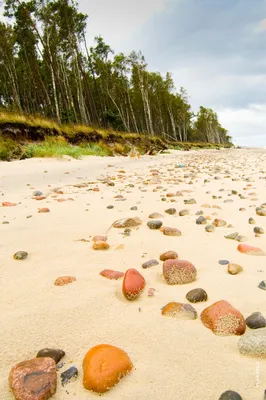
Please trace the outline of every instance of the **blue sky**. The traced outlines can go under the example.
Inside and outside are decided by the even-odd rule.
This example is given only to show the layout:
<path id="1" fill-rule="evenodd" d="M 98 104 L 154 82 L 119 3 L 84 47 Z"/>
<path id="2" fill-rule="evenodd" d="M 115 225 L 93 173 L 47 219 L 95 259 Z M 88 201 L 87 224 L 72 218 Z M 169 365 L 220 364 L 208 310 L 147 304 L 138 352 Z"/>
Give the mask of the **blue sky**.
<path id="1" fill-rule="evenodd" d="M 91 44 L 94 36 L 101 34 L 105 40 L 115 51 L 128 53 L 132 50 L 141 50 L 145 56 L 150 70 L 172 73 L 177 87 L 183 86 L 187 89 L 194 111 L 201 105 L 212 108 L 218 113 L 221 123 L 228 129 L 236 144 L 266 146 L 266 0 L 99 0 L 80 0 L 80 9 L 89 15 L 88 26 L 88 38 Z"/>

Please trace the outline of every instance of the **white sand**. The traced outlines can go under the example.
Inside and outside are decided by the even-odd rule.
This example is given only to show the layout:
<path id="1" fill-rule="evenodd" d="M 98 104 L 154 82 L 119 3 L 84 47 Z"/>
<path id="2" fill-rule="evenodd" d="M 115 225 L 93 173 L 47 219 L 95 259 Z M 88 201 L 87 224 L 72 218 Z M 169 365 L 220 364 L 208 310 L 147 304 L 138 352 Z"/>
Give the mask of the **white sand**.
<path id="1" fill-rule="evenodd" d="M 181 321 L 161 316 L 161 308 L 170 301 L 187 302 L 185 296 L 189 290 L 199 287 L 204 288 L 209 296 L 208 302 L 194 305 L 199 314 L 204 308 L 221 299 L 227 300 L 246 317 L 257 310 L 266 315 L 266 292 L 257 288 L 260 281 L 266 278 L 266 257 L 245 256 L 237 251 L 238 242 L 225 239 L 224 235 L 237 231 L 248 238 L 247 244 L 258 246 L 266 251 L 266 234 L 255 239 L 252 225 L 247 224 L 249 217 L 254 217 L 257 225 L 266 230 L 266 217 L 257 216 L 254 208 L 266 201 L 266 180 L 258 178 L 266 176 L 266 150 L 226 150 L 220 151 L 179 152 L 134 160 L 127 158 L 104 158 L 90 157 L 80 161 L 75 160 L 67 161 L 33 159 L 0 164 L 0 200 L 20 203 L 15 207 L 0 207 L 1 349 L 0 400 L 10 400 L 14 398 L 8 387 L 8 374 L 14 364 L 34 357 L 39 349 L 46 347 L 57 347 L 65 350 L 64 367 L 58 375 L 58 388 L 54 400 L 95 399 L 99 396 L 82 388 L 82 361 L 85 353 L 92 347 L 103 342 L 118 346 L 128 353 L 136 369 L 103 397 L 112 400 L 162 400 L 217 400 L 222 392 L 230 389 L 239 392 L 245 400 L 261 400 L 266 386 L 266 362 L 240 355 L 237 348 L 238 337 L 217 337 L 201 323 L 200 318 L 192 321 Z M 181 286 L 168 286 L 162 278 L 162 263 L 147 270 L 140 268 L 143 262 L 153 258 L 159 259 L 159 255 L 166 250 L 176 250 L 180 259 L 190 260 L 198 270 L 197 282 Z M 105 268 L 125 271 L 129 268 L 137 268 L 147 280 L 146 290 L 136 302 L 127 302 L 121 294 L 122 281 L 110 281 L 98 275 Z M 163 219 L 164 225 L 179 228 L 182 232 L 182 237 L 168 237 L 157 231 L 150 231 L 146 225 L 150 212 L 159 212 L 165 215 Z M 196 225 L 196 211 L 201 209 L 213 218 L 221 217 L 235 228 L 216 228 L 215 233 L 206 233 L 204 225 Z M 116 219 L 137 215 L 144 221 L 140 229 L 133 229 L 130 237 L 124 237 L 119 229 L 109 228 Z M 111 249 L 105 252 L 92 250 L 90 243 L 76 241 L 107 233 Z M 79 189 L 68 185 L 91 182 L 108 175 L 117 177 L 121 168 L 126 171 L 124 182 L 116 178 L 114 188 L 99 182 Z M 79 370 L 79 379 L 62 388 L 59 374 L 74 364 Z M 244 271 L 236 276 L 228 275 L 226 266 L 217 264 L 221 258 L 243 265 Z M 56 277 L 73 274 L 78 281 L 63 287 L 53 286 Z M 193 192 L 166 202 L 161 201 L 161 194 L 189 189 Z M 191 215 L 182 217 L 164 214 L 164 210 L 174 206 L 178 211 L 188 207 Z M 51 197 L 56 186 L 64 191 L 58 198 L 72 197 L 74 201 L 59 203 Z M 12 256 L 18 249 L 29 252 L 28 259 L 21 261 L 13 260 Z M 39 202 L 31 198 L 34 188 L 46 193 L 48 198 Z M 249 199 L 243 201 L 237 196 L 227 197 L 233 188 Z M 190 178 L 182 178 L 193 171 L 199 170 L 193 184 L 189 184 Z M 222 210 L 200 208 L 203 203 L 221 206 Z M 184 198 L 196 198 L 196 205 L 184 205 Z M 50 207 L 51 213 L 38 214 L 39 207 Z M 154 168 L 160 171 L 159 177 L 152 177 L 149 171 Z M 155 296 L 148 298 L 147 291 L 151 287 L 156 289 Z M 113 197 L 118 194 L 124 195 L 127 201 L 118 201 Z M 160 183 L 167 191 L 152 191 Z M 231 172 L 227 174 L 239 181 L 224 177 L 226 168 Z M 100 192 L 86 191 L 98 185 Z M 174 168 L 177 163 L 184 163 L 186 168 Z M 249 182 L 253 185 L 249 190 L 242 190 Z M 234 203 L 224 204 L 224 199 L 233 199 Z M 212 195 L 224 197 L 213 201 Z M 142 184 L 145 179 L 151 179 L 148 185 Z M 129 210 L 137 204 L 138 211 Z M 124 243 L 124 249 L 114 249 Z M 135 184 L 134 188 L 127 187 L 129 183 Z M 240 212 L 239 207 L 245 207 L 246 211 Z M 112 203 L 115 209 L 106 209 Z M 215 180 L 214 176 L 220 176 L 222 180 Z M 204 179 L 209 179 L 210 183 L 204 184 Z M 7 226 L 1 221 L 10 221 Z M 175 185 L 177 179 L 184 180 Z M 251 182 L 243 181 L 249 177 Z M 254 191 L 257 195 L 249 196 Z"/>

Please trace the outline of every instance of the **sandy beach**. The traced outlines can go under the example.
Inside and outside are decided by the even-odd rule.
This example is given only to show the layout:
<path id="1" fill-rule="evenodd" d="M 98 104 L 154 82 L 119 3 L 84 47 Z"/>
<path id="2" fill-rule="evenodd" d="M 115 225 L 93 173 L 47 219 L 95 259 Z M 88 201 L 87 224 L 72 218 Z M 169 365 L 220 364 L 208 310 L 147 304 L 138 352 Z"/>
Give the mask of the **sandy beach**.
<path id="1" fill-rule="evenodd" d="M 110 400 L 158 400 L 162 398 L 169 400 L 216 400 L 225 390 L 235 390 L 246 400 L 262 400 L 266 386 L 266 360 L 241 355 L 237 347 L 239 336 L 220 337 L 204 326 L 200 318 L 201 311 L 218 300 L 226 300 L 246 317 L 259 310 L 266 318 L 266 292 L 258 288 L 259 283 L 266 278 L 266 258 L 241 254 L 237 249 L 238 241 L 225 239 L 225 235 L 236 232 L 246 237 L 245 243 L 266 250 L 265 234 L 255 237 L 254 225 L 266 230 L 266 217 L 256 215 L 256 208 L 266 201 L 266 150 L 231 149 L 227 150 L 177 151 L 156 156 L 145 156 L 135 160 L 122 157 L 99 158 L 93 157 L 76 160 L 66 157 L 61 160 L 49 159 L 34 159 L 10 162 L 0 162 L 0 201 L 16 203 L 15 207 L 0 207 L 0 268 L 1 328 L 0 399 L 7 400 L 15 399 L 8 385 L 8 376 L 12 365 L 35 357 L 39 350 L 46 347 L 63 349 L 66 353 L 63 359 L 64 365 L 58 372 L 58 385 L 53 400 L 96 399 L 100 396 L 84 389 L 82 383 L 82 361 L 87 351 L 92 347 L 102 343 L 112 344 L 126 351 L 134 364 L 134 370 L 102 397 Z M 160 254 L 169 250 L 177 251 L 179 259 L 191 261 L 198 271 L 195 283 L 168 286 L 163 278 Z M 121 292 L 122 280 L 109 280 L 99 275 L 103 269 L 123 271 L 135 267 L 146 279 L 146 288 L 136 301 L 127 301 Z M 186 293 L 195 288 L 204 288 L 209 296 L 206 302 L 192 304 L 198 314 L 197 320 L 179 320 L 160 315 L 162 307 L 172 301 L 187 303 Z M 163 225 L 179 229 L 183 234 L 178 237 L 165 236 L 161 231 L 148 229 L 149 215 L 154 212 L 162 214 Z M 142 221 L 140 227 L 132 228 L 129 236 L 123 234 L 124 230 L 111 227 L 115 221 L 127 217 L 139 217 Z M 197 213 L 200 209 L 210 225 L 215 218 L 225 220 L 227 224 L 209 233 L 205 231 L 205 225 L 196 225 Z M 62 387 L 59 374 L 73 365 L 79 369 L 78 379 Z M 104 251 L 92 250 L 92 238 L 96 235 L 106 235 L 111 249 Z M 228 273 L 226 265 L 220 265 L 218 260 L 228 260 L 243 267 L 243 271 L 235 276 Z M 56 278 L 67 275 L 76 277 L 76 282 L 60 287 L 53 284 Z M 13 254 L 20 250 L 28 252 L 27 260 L 13 260 Z M 156 258 L 160 264 L 143 270 L 142 263 Z M 46 197 L 37 201 L 32 195 L 37 189 Z M 176 215 L 169 215 L 164 211 L 172 206 L 177 209 Z M 184 204 L 184 199 L 196 199 L 196 204 Z M 49 208 L 50 213 L 38 213 L 38 208 Z M 188 208 L 189 214 L 181 217 L 178 212 Z M 155 288 L 154 296 L 148 297 L 148 288 Z M 248 224 L 249 217 L 255 218 L 256 225 Z M 62 202 L 57 199 L 73 199 Z M 183 195 L 165 196 L 178 193 Z"/>

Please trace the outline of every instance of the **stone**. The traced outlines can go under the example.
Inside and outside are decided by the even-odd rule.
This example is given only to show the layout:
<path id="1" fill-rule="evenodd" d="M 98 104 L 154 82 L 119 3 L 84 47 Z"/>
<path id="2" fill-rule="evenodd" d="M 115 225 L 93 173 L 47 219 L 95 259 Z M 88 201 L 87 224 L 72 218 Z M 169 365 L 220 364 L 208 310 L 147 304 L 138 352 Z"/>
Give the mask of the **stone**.
<path id="1" fill-rule="evenodd" d="M 176 302 L 171 302 L 164 306 L 162 310 L 162 315 L 167 316 L 173 317 L 178 319 L 189 320 L 193 320 L 197 318 L 197 313 L 195 309 L 189 304 L 178 303 Z"/>
<path id="2" fill-rule="evenodd" d="M 107 240 L 107 236 L 96 235 L 98 236 L 94 236 L 92 239 L 93 242 L 102 241 L 106 242 Z"/>
<path id="3" fill-rule="evenodd" d="M 234 391 L 229 390 L 223 393 L 222 394 L 219 398 L 219 400 L 243 400 L 241 396 L 236 392 Z"/>
<path id="4" fill-rule="evenodd" d="M 170 208 L 166 210 L 165 209 L 165 213 L 170 214 L 168 215 L 172 215 L 176 214 L 176 211 L 178 211 L 174 208 Z"/>
<path id="5" fill-rule="evenodd" d="M 24 361 L 14 366 L 11 370 L 9 376 L 9 383 L 16 400 L 47 400 L 55 394 L 57 385 L 56 365 L 55 361 L 51 358 L 42 357 Z"/>
<path id="6" fill-rule="evenodd" d="M 255 224 L 256 223 L 254 219 L 255 218 L 250 217 L 248 222 L 250 223 L 248 224 Z"/>
<path id="7" fill-rule="evenodd" d="M 208 328 L 212 330 L 214 334 L 221 336 L 234 335 L 243 335 L 246 329 L 246 325 L 245 320 L 242 314 L 237 310 L 233 308 L 231 304 L 224 300 L 221 300 L 204 309 L 201 314 L 201 320 L 204 325 Z"/>
<path id="8" fill-rule="evenodd" d="M 148 291 L 148 297 L 153 297 L 154 295 L 155 289 L 153 288 L 149 288 Z"/>
<path id="9" fill-rule="evenodd" d="M 135 211 L 139 210 L 138 209 L 138 207 L 136 206 L 134 206 L 130 208 L 130 210 Z"/>
<path id="10" fill-rule="evenodd" d="M 194 303 L 203 302 L 208 300 L 208 296 L 205 290 L 200 288 L 195 288 L 197 289 L 193 289 L 186 294 L 186 297 L 189 302 Z"/>
<path id="11" fill-rule="evenodd" d="M 148 225 L 149 229 L 153 230 L 157 230 L 161 228 L 163 224 L 161 221 L 157 220 L 152 220 L 147 222 L 147 227 Z"/>
<path id="12" fill-rule="evenodd" d="M 266 255 L 264 251 L 259 248 L 255 247 L 245 244 L 239 244 L 237 248 L 238 251 L 244 254 L 256 256 L 264 256 Z"/>
<path id="13" fill-rule="evenodd" d="M 215 230 L 215 229 L 214 225 L 210 224 L 206 226 L 205 229 L 206 232 L 214 232 Z"/>
<path id="14" fill-rule="evenodd" d="M 254 227 L 254 233 L 259 234 L 264 234 L 264 229 L 260 227 Z"/>
<path id="15" fill-rule="evenodd" d="M 220 260 L 218 261 L 220 265 L 225 265 L 229 264 L 229 261 L 227 260 Z"/>
<path id="16" fill-rule="evenodd" d="M 255 329 L 262 328 L 266 327 L 266 320 L 263 315 L 259 312 L 255 312 L 250 315 L 250 316 L 246 318 L 246 322 L 247 326 L 251 329 Z"/>
<path id="17" fill-rule="evenodd" d="M 106 344 L 101 344 L 90 349 L 85 356 L 83 363 L 83 384 L 85 389 L 100 393 L 104 393 L 111 389 L 115 385 L 133 369 L 133 365 L 127 353 L 117 347 Z"/>
<path id="18" fill-rule="evenodd" d="M 181 236 L 181 231 L 177 230 L 179 229 L 168 227 L 163 227 L 162 230 L 163 234 L 167 236 Z"/>
<path id="19" fill-rule="evenodd" d="M 228 273 L 232 275 L 235 275 L 243 271 L 243 269 L 240 265 L 232 263 L 229 263 L 228 266 Z"/>
<path id="20" fill-rule="evenodd" d="M 161 261 L 165 261 L 169 259 L 176 259 L 178 258 L 178 254 L 174 251 L 166 251 L 168 252 L 163 253 L 160 255 L 160 259 Z"/>
<path id="21" fill-rule="evenodd" d="M 5 207 L 12 207 L 18 205 L 16 203 L 8 202 L 2 202 L 2 206 Z"/>
<path id="22" fill-rule="evenodd" d="M 49 213 L 50 211 L 50 209 L 48 208 L 39 208 L 38 211 L 38 213 Z"/>
<path id="23" fill-rule="evenodd" d="M 51 358 L 55 361 L 56 365 L 65 355 L 65 353 L 64 351 L 60 349 L 45 348 L 40 350 L 39 351 L 36 356 L 38 358 L 43 357 L 47 357 Z"/>
<path id="24" fill-rule="evenodd" d="M 124 218 L 114 222 L 112 226 L 116 228 L 127 228 L 136 227 L 140 225 L 141 225 L 142 221 L 137 217 L 133 218 Z"/>
<path id="25" fill-rule="evenodd" d="M 202 215 L 205 213 L 201 210 L 197 211 L 195 215 Z"/>
<path id="26" fill-rule="evenodd" d="M 261 290 L 266 290 L 266 280 L 263 281 L 262 280 L 258 286 L 258 288 L 263 289 Z"/>
<path id="27" fill-rule="evenodd" d="M 223 236 L 227 239 L 234 240 L 236 240 L 236 239 L 239 234 L 238 232 L 236 232 Z"/>
<path id="28" fill-rule="evenodd" d="M 107 209 L 113 209 L 115 207 L 113 205 L 109 205 L 108 207 L 107 205 Z"/>
<path id="29" fill-rule="evenodd" d="M 203 216 L 201 216 L 197 218 L 196 223 L 198 225 L 208 224 L 207 223 L 207 221 L 205 217 Z"/>
<path id="30" fill-rule="evenodd" d="M 122 289 L 123 294 L 127 300 L 134 300 L 138 298 L 144 289 L 146 284 L 146 282 L 144 278 L 137 270 L 132 268 L 132 269 L 127 270 L 124 276 L 123 282 Z"/>
<path id="31" fill-rule="evenodd" d="M 159 213 L 155 212 L 153 214 L 152 212 L 149 216 L 150 219 L 154 219 L 161 218 L 164 216 Z"/>
<path id="32" fill-rule="evenodd" d="M 248 240 L 248 237 L 241 235 L 237 235 L 235 239 L 236 241 L 240 242 L 244 242 Z"/>
<path id="33" fill-rule="evenodd" d="M 196 280 L 197 272 L 197 271 L 193 264 L 185 260 L 169 259 L 164 262 L 163 267 L 163 275 L 168 285 L 184 284 L 192 282 Z"/>
<path id="34" fill-rule="evenodd" d="M 67 284 L 69 284 L 77 280 L 76 279 L 76 278 L 72 276 L 63 276 L 58 278 L 57 278 L 54 283 L 55 286 L 63 286 Z"/>
<path id="35" fill-rule="evenodd" d="M 179 216 L 184 216 L 189 215 L 189 210 L 185 209 L 179 211 Z"/>
<path id="36" fill-rule="evenodd" d="M 64 386 L 71 381 L 72 381 L 77 378 L 78 374 L 78 369 L 74 366 L 71 367 L 62 373 L 61 372 L 60 378 L 61 376 L 61 382 L 63 386 Z"/>
<path id="37" fill-rule="evenodd" d="M 142 268 L 146 269 L 160 264 L 159 263 L 156 259 L 152 259 L 148 261 L 146 261 L 146 262 L 142 264 Z"/>
<path id="38" fill-rule="evenodd" d="M 251 356 L 262 357 L 266 357 L 266 328 L 259 328 L 261 329 L 249 331 L 243 336 L 238 340 L 238 348 L 240 353 L 246 355 Z"/>
<path id="39" fill-rule="evenodd" d="M 95 241 L 93 244 L 93 249 L 96 250 L 107 250 L 111 247 L 110 246 L 106 241 Z"/>
<path id="40" fill-rule="evenodd" d="M 266 216 L 266 209 L 261 208 L 257 208 L 256 210 L 256 214 L 259 216 Z"/>
<path id="41" fill-rule="evenodd" d="M 36 200 L 38 201 L 46 199 L 46 196 L 36 196 L 35 199 Z M 62 201 L 62 200 L 65 201 L 63 199 L 59 199 Z M 58 199 L 57 201 L 59 201 Z"/>
<path id="42" fill-rule="evenodd" d="M 33 197 L 43 196 L 43 193 L 41 191 L 37 190 L 35 190 L 32 195 L 33 195 Z"/>
<path id="43" fill-rule="evenodd" d="M 16 260 L 23 260 L 27 258 L 28 257 L 28 253 L 24 251 L 20 251 L 16 252 L 13 256 L 13 258 Z"/>
<path id="44" fill-rule="evenodd" d="M 196 204 L 196 200 L 194 199 L 186 199 L 188 200 L 184 200 L 184 204 L 189 205 Z"/>
<path id="45" fill-rule="evenodd" d="M 213 221 L 213 225 L 216 227 L 223 227 L 227 225 L 226 221 L 225 221 L 221 219 L 216 219 Z"/>
<path id="46" fill-rule="evenodd" d="M 113 280 L 117 280 L 125 276 L 123 272 L 107 269 L 106 269 L 102 271 L 101 270 L 100 275 L 108 279 Z"/>

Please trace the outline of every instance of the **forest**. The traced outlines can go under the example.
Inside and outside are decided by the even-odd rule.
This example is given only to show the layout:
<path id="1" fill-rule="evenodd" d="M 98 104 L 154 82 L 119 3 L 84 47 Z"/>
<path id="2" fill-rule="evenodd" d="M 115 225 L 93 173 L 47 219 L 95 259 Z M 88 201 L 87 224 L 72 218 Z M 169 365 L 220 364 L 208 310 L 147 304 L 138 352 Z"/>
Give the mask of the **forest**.
<path id="1" fill-rule="evenodd" d="M 37 115 L 54 120 L 59 124 L 77 124 L 159 137 L 172 142 L 204 142 L 220 144 L 231 144 L 231 138 L 225 128 L 219 123 L 217 114 L 212 109 L 201 106 L 197 112 L 192 110 L 186 90 L 181 87 L 177 92 L 170 72 L 163 76 L 158 72 L 149 72 L 143 53 L 134 51 L 127 55 L 122 53 L 116 54 L 101 36 L 96 37 L 91 47 L 86 41 L 86 28 L 89 21 L 88 16 L 79 11 L 78 3 L 73 0 L 6 0 L 4 6 L 4 22 L 0 22 L 0 110 Z"/>

